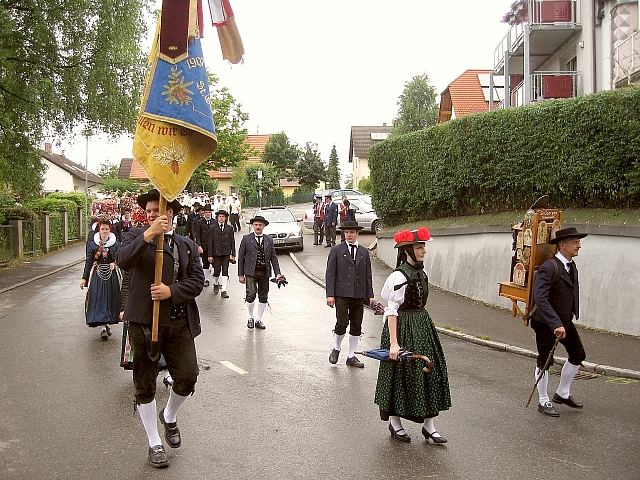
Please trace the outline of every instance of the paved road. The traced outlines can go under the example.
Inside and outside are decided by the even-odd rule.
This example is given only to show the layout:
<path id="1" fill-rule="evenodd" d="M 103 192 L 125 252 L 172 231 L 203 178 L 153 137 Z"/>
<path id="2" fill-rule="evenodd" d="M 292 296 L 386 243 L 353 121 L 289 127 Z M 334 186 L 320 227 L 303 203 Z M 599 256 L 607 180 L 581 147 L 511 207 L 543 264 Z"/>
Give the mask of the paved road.
<path id="1" fill-rule="evenodd" d="M 290 284 L 284 289 L 271 289 L 271 310 L 266 314 L 267 331 L 247 330 L 242 288 L 232 270 L 231 298 L 225 301 L 208 289 L 198 298 L 203 318 L 203 333 L 197 340 L 198 356 L 203 367 L 195 394 L 179 413 L 184 446 L 170 452 L 171 468 L 158 472 L 146 466 L 146 437 L 132 406 L 133 392 L 130 375 L 118 367 L 120 328 L 108 342 L 100 341 L 98 331 L 84 327 L 82 306 L 83 294 L 77 286 L 81 265 L 3 294 L 0 300 L 0 335 L 4 341 L 0 356 L 2 383 L 0 387 L 0 479 L 155 479 L 162 478 L 227 479 L 364 478 L 527 479 L 533 476 L 566 479 L 637 478 L 640 425 L 638 409 L 640 385 L 602 377 L 575 381 L 575 395 L 587 405 L 582 412 L 561 408 L 561 418 L 551 419 L 524 407 L 532 382 L 530 359 L 494 351 L 447 337 L 441 339 L 447 356 L 454 407 L 439 418 L 442 433 L 451 441 L 444 447 L 424 444 L 417 425 L 407 425 L 414 442 L 407 445 L 392 441 L 372 402 L 378 363 L 368 359 L 364 370 L 347 369 L 342 360 L 335 367 L 327 363 L 334 313 L 324 305 L 324 292 L 300 273 L 286 255 L 279 259 Z M 377 347 L 381 321 L 366 311 L 362 347 Z M 167 393 L 159 380 L 159 405 L 166 403 Z M 235 367 L 247 372 L 243 375 L 227 367 Z"/>

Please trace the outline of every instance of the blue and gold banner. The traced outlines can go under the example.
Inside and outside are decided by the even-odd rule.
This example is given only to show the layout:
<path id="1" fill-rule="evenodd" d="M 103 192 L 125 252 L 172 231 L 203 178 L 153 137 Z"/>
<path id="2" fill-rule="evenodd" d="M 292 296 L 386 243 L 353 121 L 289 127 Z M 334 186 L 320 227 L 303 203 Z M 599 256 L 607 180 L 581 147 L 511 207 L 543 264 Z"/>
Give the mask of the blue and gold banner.
<path id="1" fill-rule="evenodd" d="M 149 67 L 133 144 L 133 156 L 145 169 L 152 183 L 168 201 L 174 200 L 184 189 L 196 168 L 216 151 L 217 143 L 213 115 L 210 104 L 208 80 L 199 37 L 189 39 L 187 57 L 176 63 L 171 63 L 161 58 L 159 51 L 159 35 L 162 27 L 159 22 L 149 60 Z"/>

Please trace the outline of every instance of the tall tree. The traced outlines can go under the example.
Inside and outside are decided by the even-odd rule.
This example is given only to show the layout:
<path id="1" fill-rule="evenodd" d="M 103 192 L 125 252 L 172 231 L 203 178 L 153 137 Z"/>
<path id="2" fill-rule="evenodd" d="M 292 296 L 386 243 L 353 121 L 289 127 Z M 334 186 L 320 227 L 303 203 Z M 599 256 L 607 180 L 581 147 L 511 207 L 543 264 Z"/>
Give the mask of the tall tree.
<path id="1" fill-rule="evenodd" d="M 273 165 L 264 163 L 256 164 L 252 163 L 247 165 L 242 166 L 235 171 L 232 178 L 233 183 L 243 197 L 255 197 L 261 189 L 264 195 L 268 194 L 279 187 L 279 179 L 276 168 Z M 261 179 L 258 179 L 258 171 L 262 172 Z"/>
<path id="2" fill-rule="evenodd" d="M 437 123 L 438 109 L 436 102 L 437 93 L 435 87 L 431 85 L 427 74 L 415 75 L 411 80 L 405 83 L 404 89 L 397 102 L 398 108 L 398 114 L 394 121 L 393 135 L 397 135 L 411 132 L 419 130 Z"/>
<path id="3" fill-rule="evenodd" d="M 330 154 L 328 166 L 326 172 L 326 188 L 331 189 L 340 189 L 340 174 L 339 163 L 335 144 L 333 146 Z"/>
<path id="4" fill-rule="evenodd" d="M 266 143 L 263 159 L 265 163 L 272 164 L 276 169 L 280 178 L 287 178 L 292 179 L 293 173 L 302 154 L 302 152 L 296 144 L 291 144 L 285 132 L 280 132 L 271 136 L 270 140 Z"/>
<path id="5" fill-rule="evenodd" d="M 311 190 L 315 189 L 319 182 L 325 180 L 326 174 L 325 165 L 320 156 L 317 149 L 317 145 L 307 141 L 302 157 L 299 159 L 296 170 L 296 174 L 302 187 L 306 190 Z"/>
<path id="6" fill-rule="evenodd" d="M 141 48 L 146 32 L 145 14 L 148 10 L 147 2 L 139 0 L 0 0 L 0 168 L 1 188 L 12 191 L 23 198 L 39 193 L 43 169 L 37 149 L 45 134 L 62 136 L 70 133 L 75 126 L 83 124 L 113 135 L 133 131 L 145 69 L 145 55 Z"/>
<path id="7" fill-rule="evenodd" d="M 98 175 L 104 179 L 111 178 L 118 178 L 119 166 L 112 163 L 106 160 L 100 164 L 99 168 Z"/>

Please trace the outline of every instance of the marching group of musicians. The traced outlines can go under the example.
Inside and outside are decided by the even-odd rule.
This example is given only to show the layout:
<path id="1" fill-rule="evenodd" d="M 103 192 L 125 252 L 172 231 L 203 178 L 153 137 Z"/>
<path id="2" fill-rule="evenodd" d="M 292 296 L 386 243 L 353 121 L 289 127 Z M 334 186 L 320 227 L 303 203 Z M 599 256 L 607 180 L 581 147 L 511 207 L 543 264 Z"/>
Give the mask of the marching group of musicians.
<path id="1" fill-rule="evenodd" d="M 178 409 L 194 391 L 198 375 L 198 368 L 194 338 L 202 331 L 196 299 L 205 288 L 212 286 L 214 293 L 228 299 L 229 265 L 237 263 L 239 281 L 246 287 L 247 328 L 266 329 L 263 316 L 268 304 L 269 282 L 287 285 L 280 269 L 272 238 L 262 232 L 269 222 L 262 215 L 250 218 L 251 232 L 243 236 L 237 250 L 234 233 L 240 230 L 241 203 L 234 197 L 230 202 L 192 206 L 195 211 L 189 212 L 177 201 L 168 202 L 166 214 L 160 214 L 160 194 L 155 189 L 137 197 L 138 204 L 145 212 L 148 226 L 135 228 L 125 216 L 115 227 L 109 220 L 99 220 L 87 242 L 86 261 L 80 287 L 89 287 L 85 309 L 87 326 L 102 327 L 100 334 L 106 340 L 111 334 L 110 326 L 123 319 L 127 326 L 127 339 L 133 352 L 133 379 L 137 409 L 148 440 L 148 463 L 155 468 L 167 467 L 169 462 L 158 428 L 158 420 L 163 426 L 165 444 L 172 448 L 181 447 L 181 437 L 177 422 Z M 450 409 L 451 401 L 445 357 L 434 325 L 426 309 L 429 286 L 423 263 L 431 236 L 426 226 L 417 229 L 396 232 L 394 239 L 397 255 L 396 269 L 386 279 L 380 295 L 384 302 L 384 324 L 380 345 L 386 356 L 380 363 L 374 399 L 393 439 L 404 443 L 412 440 L 401 421 L 419 422 L 425 441 L 443 445 L 447 440 L 437 429 L 434 420 L 440 412 Z M 535 280 L 534 297 L 538 306 L 531 320 L 539 355 L 535 372 L 539 397 L 538 410 L 544 415 L 559 416 L 553 403 L 579 409 L 583 407 L 570 393 L 571 384 L 585 355 L 573 318 L 578 318 L 579 291 L 577 269 L 572 259 L 579 254 L 581 234 L 571 227 L 559 231 L 550 242 L 557 245 L 556 256 L 542 265 Z M 353 219 L 344 219 L 340 225 L 344 240 L 335 246 L 331 240 L 326 269 L 326 304 L 335 310 L 336 320 L 329 357 L 329 364 L 338 363 L 346 336 L 347 342 L 346 366 L 357 369 L 365 366 L 356 355 L 365 304 L 375 305 L 369 250 L 357 242 L 361 227 Z M 563 367 L 558 388 L 550 401 L 548 394 L 548 358 L 556 339 L 565 346 L 570 357 Z M 161 358 L 172 377 L 168 403 L 158 411 L 155 398 L 157 377 Z M 162 282 L 157 286 L 154 278 L 158 238 L 164 236 Z M 151 342 L 154 300 L 160 303 L 158 341 Z M 420 358 L 426 356 L 430 362 L 428 374 Z M 322 208 L 334 209 L 328 201 Z"/>

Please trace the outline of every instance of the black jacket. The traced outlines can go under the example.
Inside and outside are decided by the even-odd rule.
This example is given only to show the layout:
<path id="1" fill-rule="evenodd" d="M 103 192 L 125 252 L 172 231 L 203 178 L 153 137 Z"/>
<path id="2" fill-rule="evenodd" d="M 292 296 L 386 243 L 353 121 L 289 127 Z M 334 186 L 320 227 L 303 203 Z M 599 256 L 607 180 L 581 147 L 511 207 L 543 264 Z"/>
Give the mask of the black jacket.
<path id="1" fill-rule="evenodd" d="M 218 222 L 214 222 L 209 227 L 208 238 L 209 238 L 207 251 L 209 256 L 236 256 L 235 240 L 233 227 L 225 222 L 224 225 L 224 230 L 221 230 Z"/>
<path id="2" fill-rule="evenodd" d="M 359 244 L 356 251 L 356 261 L 354 262 L 350 254 L 350 250 L 346 242 L 341 242 L 338 246 L 332 247 L 328 257 L 325 276 L 326 292 L 326 297 L 344 297 L 365 299 L 373 298 L 372 273 L 370 258 L 368 250 Z"/>
<path id="3" fill-rule="evenodd" d="M 571 322 L 574 314 L 577 320 L 579 316 L 579 286 L 576 268 L 576 278 L 574 283 L 561 260 L 555 257 L 544 262 L 536 273 L 534 285 L 534 302 L 538 306 L 531 319 L 548 325 L 552 330 Z"/>
<path id="4" fill-rule="evenodd" d="M 242 238 L 238 253 L 238 276 L 255 276 L 255 272 L 258 255 L 258 246 L 254 233 L 249 233 Z M 274 275 L 278 275 L 281 273 L 277 257 L 272 238 L 268 235 L 263 235 L 263 244 L 267 269 L 267 276 L 271 277 L 272 267 Z"/>
<path id="5" fill-rule="evenodd" d="M 194 240 L 198 245 L 202 247 L 204 253 L 207 254 L 208 252 L 209 238 L 209 226 L 216 224 L 215 219 L 206 220 L 205 218 L 201 218 L 193 222 L 193 230 Z"/>

